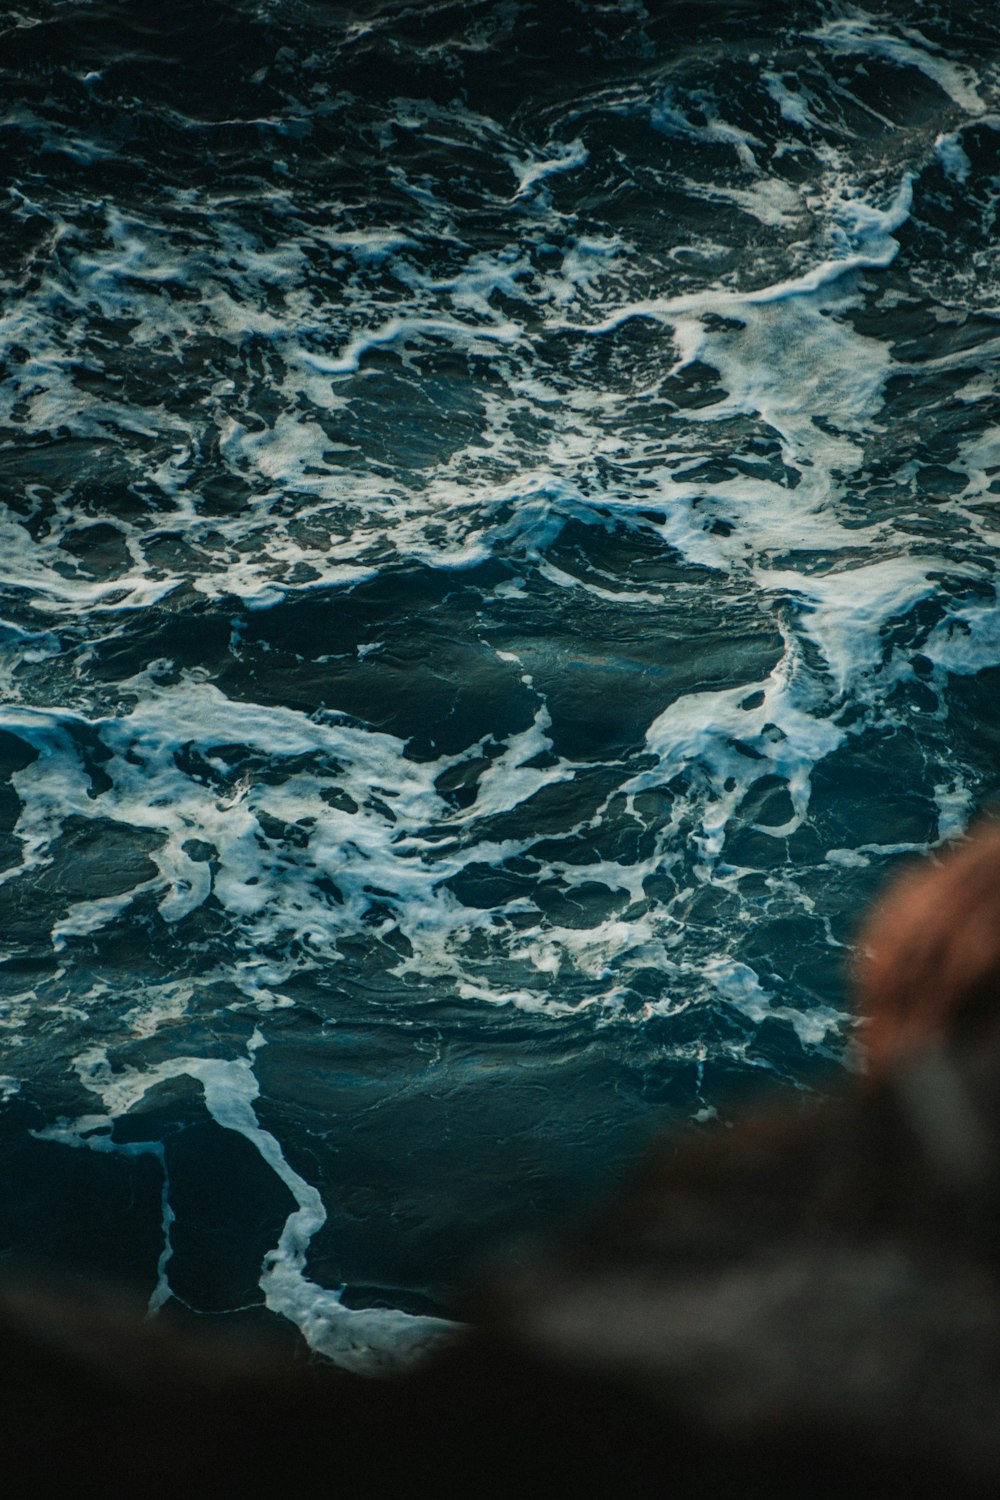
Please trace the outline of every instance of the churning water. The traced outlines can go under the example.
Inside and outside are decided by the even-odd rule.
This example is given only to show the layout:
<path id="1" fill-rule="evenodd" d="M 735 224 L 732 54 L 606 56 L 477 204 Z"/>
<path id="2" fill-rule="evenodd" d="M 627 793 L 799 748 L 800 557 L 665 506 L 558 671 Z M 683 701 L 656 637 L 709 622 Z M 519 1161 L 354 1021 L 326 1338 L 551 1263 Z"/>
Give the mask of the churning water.
<path id="1" fill-rule="evenodd" d="M 812 1091 L 852 1057 L 845 966 L 857 915 L 894 860 L 957 831 L 1000 782 L 1000 609 L 997 596 L 1000 115 L 1000 26 L 994 5 L 888 0 L 881 10 L 822 0 L 778 7 L 629 0 L 394 0 L 326 8 L 309 0 L 236 0 L 214 6 L 43 0 L 1 16 L 2 239 L 0 855 L 0 1251 L 131 1282 L 152 1299 L 212 1313 L 267 1304 L 341 1362 L 371 1365 L 436 1339 L 456 1285 L 497 1244 L 547 1225 L 607 1183 L 658 1121 L 704 1122 L 765 1087 Z"/>

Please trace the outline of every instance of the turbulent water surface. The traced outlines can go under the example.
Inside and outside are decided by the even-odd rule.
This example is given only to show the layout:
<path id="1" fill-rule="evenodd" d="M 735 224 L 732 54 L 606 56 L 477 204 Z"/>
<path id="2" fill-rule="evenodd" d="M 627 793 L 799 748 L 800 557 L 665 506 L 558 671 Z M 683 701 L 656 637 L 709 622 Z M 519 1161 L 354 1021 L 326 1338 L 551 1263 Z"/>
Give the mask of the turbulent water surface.
<path id="1" fill-rule="evenodd" d="M 550 1223 L 608 1182 L 657 1121 L 697 1126 L 765 1087 L 813 1091 L 853 1055 L 844 966 L 858 913 L 893 861 L 959 830 L 1000 781 L 1000 610 L 997 599 L 1000 114 L 1000 28 L 993 3 L 740 5 L 536 0 L 400 0 L 327 7 L 301 0 L 236 0 L 212 6 L 60 0 L 1 12 L 2 208 L 0 874 L 0 1250 L 18 1261 L 99 1273 L 200 1313 L 270 1307 L 342 1363 L 370 1365 L 437 1338 L 455 1289 L 484 1253 Z"/>

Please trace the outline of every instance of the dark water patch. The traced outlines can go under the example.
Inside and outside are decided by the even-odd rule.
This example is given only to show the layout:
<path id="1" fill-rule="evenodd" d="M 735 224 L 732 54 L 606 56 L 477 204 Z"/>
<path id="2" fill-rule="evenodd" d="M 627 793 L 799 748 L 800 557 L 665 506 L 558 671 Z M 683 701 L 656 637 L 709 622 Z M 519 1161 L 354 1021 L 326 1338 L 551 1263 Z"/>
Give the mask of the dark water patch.
<path id="1" fill-rule="evenodd" d="M 126 1156 L 90 1150 L 72 1151 L 48 1141 L 34 1139 L 29 1132 L 46 1124 L 46 1114 L 15 1099 L 0 1110 L 0 1150 L 5 1188 L 0 1216 L 0 1250 L 10 1270 L 109 1279 L 148 1297 L 154 1277 L 150 1277 L 161 1249 L 160 1222 L 161 1176 L 158 1163 L 148 1156 Z"/>

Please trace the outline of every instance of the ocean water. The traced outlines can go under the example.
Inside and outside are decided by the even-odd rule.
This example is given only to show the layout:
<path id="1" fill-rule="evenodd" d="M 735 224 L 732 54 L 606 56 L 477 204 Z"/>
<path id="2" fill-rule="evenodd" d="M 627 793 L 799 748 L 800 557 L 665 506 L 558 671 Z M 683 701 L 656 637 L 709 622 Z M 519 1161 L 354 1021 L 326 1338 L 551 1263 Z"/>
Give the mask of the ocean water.
<path id="1" fill-rule="evenodd" d="M 378 1369 L 446 1337 L 456 1291 L 476 1268 L 601 1194 L 659 1125 L 694 1131 L 763 1095 L 821 1092 L 858 1054 L 846 973 L 858 916 L 895 862 L 958 832 L 1000 786 L 999 429 L 1000 20 L 993 3 L 644 3 L 640 0 L 397 0 L 327 7 L 309 0 L 235 0 L 211 6 L 55 0 L 0 11 L 0 360 L 0 940 L 0 1262 L 119 1280 L 179 1314 L 289 1319 L 313 1346 L 351 1368 Z"/>

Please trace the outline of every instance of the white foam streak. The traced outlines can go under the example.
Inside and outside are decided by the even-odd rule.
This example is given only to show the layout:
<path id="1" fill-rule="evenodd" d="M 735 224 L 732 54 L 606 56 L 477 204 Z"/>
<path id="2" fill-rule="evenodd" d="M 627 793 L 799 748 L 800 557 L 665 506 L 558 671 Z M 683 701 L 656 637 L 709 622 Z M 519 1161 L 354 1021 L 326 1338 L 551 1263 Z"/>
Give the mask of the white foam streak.
<path id="1" fill-rule="evenodd" d="M 332 721 L 317 721 L 295 711 L 230 701 L 208 682 L 193 677 L 164 689 L 151 677 L 143 680 L 141 700 L 130 715 L 95 723 L 113 757 L 102 764 L 113 785 L 96 801 L 70 731 L 92 727 L 73 716 L 35 710 L 1 710 L 0 724 L 40 748 L 40 756 L 13 779 L 24 806 L 16 831 L 25 841 L 24 863 L 16 873 L 50 864 L 65 817 L 100 818 L 157 833 L 163 842 L 151 852 L 160 876 L 122 895 L 74 905 L 56 924 L 52 937 L 59 950 L 118 919 L 139 893 L 154 891 L 163 920 L 178 923 L 213 893 L 250 951 L 296 936 L 329 961 L 338 960 L 338 942 L 351 933 L 367 933 L 373 893 L 379 892 L 413 950 L 398 966 L 426 975 L 464 976 L 461 953 L 477 928 L 490 929 L 491 913 L 464 907 L 444 883 L 472 862 L 499 862 L 530 844 L 531 838 L 499 844 L 475 835 L 480 821 L 514 810 L 543 788 L 572 777 L 576 768 L 562 761 L 545 767 L 525 764 L 551 747 L 548 711 L 540 707 L 530 728 L 513 735 L 484 772 L 475 804 L 468 811 L 448 808 L 433 784 L 444 768 L 462 759 L 421 764 L 407 758 L 401 740 Z M 317 769 L 290 775 L 277 786 L 241 779 L 226 793 L 187 774 L 177 765 L 177 753 L 198 749 L 211 765 L 214 745 L 242 744 L 274 766 L 287 757 L 315 756 Z M 261 818 L 308 828 L 307 848 L 274 843 L 264 835 Z M 236 966 L 232 976 L 254 1004 L 262 997 L 254 968 Z M 322 793 L 333 783 L 353 801 L 354 812 L 329 805 Z M 187 851 L 191 839 L 212 846 L 214 867 Z M 427 839 L 421 830 L 437 827 L 461 837 Z M 278 963 L 270 982 L 280 985 L 289 968 Z M 330 900 L 323 879 L 337 886 L 338 900 Z"/>
<path id="2" fill-rule="evenodd" d="M 751 170 L 758 170 L 753 148 L 760 148 L 763 144 L 756 135 L 725 120 L 712 113 L 712 100 L 706 93 L 698 92 L 691 95 L 691 102 L 700 112 L 702 121 L 695 123 L 674 91 L 668 87 L 660 101 L 651 112 L 651 120 L 655 127 L 667 135 L 675 135 L 709 143 L 732 146 L 740 162 Z"/>
<path id="3" fill-rule="evenodd" d="M 555 175 L 572 171 L 586 163 L 589 153 L 580 138 L 566 143 L 562 151 L 548 158 L 533 158 L 523 163 L 511 158 L 510 165 L 517 179 L 517 187 L 514 197 L 515 201 L 535 192 L 539 184 Z"/>
<path id="4" fill-rule="evenodd" d="M 466 324 L 452 319 L 425 317 L 397 317 L 352 339 L 340 355 L 332 359 L 304 349 L 299 356 L 304 365 L 323 374 L 340 375 L 358 371 L 365 353 L 377 348 L 436 338 L 442 338 L 451 345 L 473 354 L 489 351 L 490 343 L 515 344 L 521 336 L 521 329 L 512 322 L 500 322 L 487 326 Z"/>
<path id="5" fill-rule="evenodd" d="M 829 1032 L 835 1032 L 842 1021 L 841 1015 L 830 1006 L 815 1005 L 804 1011 L 775 1004 L 772 997 L 765 991 L 754 971 L 744 964 L 732 960 L 719 958 L 711 960 L 705 965 L 705 973 L 715 993 L 757 1025 L 770 1019 L 784 1020 L 793 1026 L 803 1046 L 819 1047 L 826 1039 Z"/>
<path id="6" fill-rule="evenodd" d="M 934 149 L 946 174 L 959 184 L 964 184 L 968 179 L 971 169 L 971 163 L 962 145 L 959 131 L 946 134 L 940 134 L 935 141 Z"/>
<path id="7" fill-rule="evenodd" d="M 921 600 L 935 593 L 940 585 L 929 575 L 936 570 L 949 569 L 948 561 L 924 555 L 916 557 L 888 557 L 843 570 L 811 575 L 776 570 L 761 575 L 761 582 L 771 589 L 786 588 L 807 602 L 802 624 L 805 632 L 819 646 L 830 670 L 836 696 L 852 691 L 862 698 L 884 651 L 883 627 L 894 617 L 905 615 Z"/>
<path id="8" fill-rule="evenodd" d="M 829 718 L 817 716 L 823 695 L 790 648 L 765 681 L 715 692 L 690 693 L 676 700 L 651 725 L 645 738 L 649 751 L 657 757 L 657 767 L 634 776 L 625 787 L 630 793 L 667 783 L 691 769 L 707 778 L 712 793 L 703 810 L 701 822 L 704 857 L 711 862 L 719 855 L 730 818 L 752 782 L 767 773 L 785 779 L 795 815 L 787 825 L 766 831 L 783 835 L 797 828 L 807 812 L 812 766 L 843 743 L 844 731 Z M 749 761 L 740 746 L 749 747 L 753 759 Z"/>
<path id="9" fill-rule="evenodd" d="M 112 1139 L 113 1126 L 160 1083 L 185 1076 L 200 1084 L 208 1113 L 218 1126 L 241 1135 L 287 1188 L 297 1205 L 287 1218 L 276 1247 L 265 1255 L 259 1282 L 267 1308 L 297 1325 L 310 1346 L 344 1368 L 369 1375 L 401 1366 L 442 1344 L 456 1326 L 442 1319 L 407 1314 L 394 1309 L 349 1309 L 342 1304 L 338 1291 L 319 1286 L 304 1274 L 310 1240 L 326 1223 L 327 1213 L 319 1192 L 290 1166 L 275 1135 L 260 1126 L 254 1106 L 260 1090 L 253 1068 L 254 1055 L 266 1042 L 258 1029 L 250 1039 L 247 1056 L 229 1060 L 192 1057 L 171 1058 L 145 1069 L 112 1070 L 106 1051 L 96 1048 L 76 1059 L 81 1082 L 99 1097 L 104 1109 L 33 1132 L 38 1139 L 110 1153 L 157 1156 L 164 1174 L 162 1209 L 163 1245 L 148 1309 L 154 1314 L 173 1294 L 169 1284 L 170 1232 L 175 1216 L 170 1204 L 164 1147 L 160 1141 L 117 1143 Z"/>
<path id="10" fill-rule="evenodd" d="M 883 29 L 873 20 L 854 17 L 831 20 L 804 35 L 821 43 L 835 53 L 864 55 L 879 58 L 897 67 L 917 70 L 931 81 L 962 110 L 971 115 L 981 114 L 985 107 L 978 91 L 975 75 L 970 68 L 940 55 L 940 50 L 914 27 L 900 27 L 903 35 L 895 35 Z"/>
<path id="11" fill-rule="evenodd" d="M 992 600 L 957 608 L 930 633 L 922 648 L 925 655 L 938 666 L 952 673 L 970 675 L 1000 664 L 1000 593 L 994 589 Z"/>

